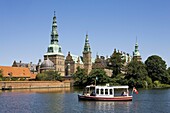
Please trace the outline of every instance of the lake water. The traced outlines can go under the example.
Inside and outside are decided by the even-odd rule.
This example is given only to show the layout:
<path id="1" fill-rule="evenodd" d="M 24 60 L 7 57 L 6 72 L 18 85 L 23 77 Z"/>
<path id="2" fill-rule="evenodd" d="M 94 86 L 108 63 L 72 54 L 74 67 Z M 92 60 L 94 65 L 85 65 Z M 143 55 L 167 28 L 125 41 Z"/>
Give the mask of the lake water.
<path id="1" fill-rule="evenodd" d="M 133 101 L 129 101 L 127 102 L 125 101 L 121 102 L 91 101 L 79 101 L 77 96 L 81 91 L 73 89 L 74 88 L 62 88 L 54 89 L 37 89 L 23 90 L 1 91 L 0 94 L 0 113 L 170 113 L 170 89 L 155 89 L 145 90 L 139 89 L 139 93 L 138 95 L 134 94 Z"/>

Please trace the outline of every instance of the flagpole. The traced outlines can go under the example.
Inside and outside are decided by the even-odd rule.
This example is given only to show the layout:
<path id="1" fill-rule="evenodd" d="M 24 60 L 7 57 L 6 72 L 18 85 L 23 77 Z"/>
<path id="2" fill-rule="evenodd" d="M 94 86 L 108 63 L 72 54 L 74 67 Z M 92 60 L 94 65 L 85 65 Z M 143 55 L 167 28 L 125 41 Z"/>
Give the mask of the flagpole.
<path id="1" fill-rule="evenodd" d="M 95 81 L 95 85 L 96 87 L 96 82 L 98 79 L 98 77 L 96 76 Z"/>
<path id="2" fill-rule="evenodd" d="M 133 96 L 133 92 L 134 88 L 133 86 L 132 92 L 132 96 Z"/>
<path id="3" fill-rule="evenodd" d="M 96 85 L 96 78 L 95 80 L 95 87 Z"/>

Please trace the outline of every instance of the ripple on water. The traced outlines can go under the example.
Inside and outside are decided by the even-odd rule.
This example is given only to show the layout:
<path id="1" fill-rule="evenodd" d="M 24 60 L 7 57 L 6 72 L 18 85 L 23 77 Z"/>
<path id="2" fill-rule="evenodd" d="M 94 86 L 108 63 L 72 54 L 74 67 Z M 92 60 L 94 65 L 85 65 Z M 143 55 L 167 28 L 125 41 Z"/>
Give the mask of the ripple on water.
<path id="1" fill-rule="evenodd" d="M 67 92 L 61 93 L 57 91 L 41 93 L 42 92 L 26 92 L 28 91 L 23 92 L 17 91 L 19 92 L 1 92 L 0 95 L 0 113 L 168 113 L 170 110 L 170 90 L 168 89 L 159 89 L 155 90 L 139 90 L 139 94 L 138 95 L 134 95 L 133 101 L 123 102 L 117 102 L 95 101 L 79 101 L 77 97 L 78 93 L 71 92 Z"/>

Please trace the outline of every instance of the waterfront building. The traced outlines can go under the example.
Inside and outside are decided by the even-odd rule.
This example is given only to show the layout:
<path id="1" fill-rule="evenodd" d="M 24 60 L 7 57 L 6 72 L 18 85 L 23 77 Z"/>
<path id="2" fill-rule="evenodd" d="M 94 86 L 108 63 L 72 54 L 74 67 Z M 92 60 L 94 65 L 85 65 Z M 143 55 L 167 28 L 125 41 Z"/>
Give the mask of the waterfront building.
<path id="1" fill-rule="evenodd" d="M 36 74 L 31 73 L 30 69 L 26 67 L 18 67 L 4 66 L 0 66 L 0 70 L 2 70 L 2 74 L 4 79 L 11 80 L 28 80 L 35 79 L 36 78 Z"/>
<path id="2" fill-rule="evenodd" d="M 34 74 L 38 73 L 37 66 L 37 64 L 33 64 L 32 62 L 28 63 L 24 63 L 20 60 L 18 63 L 15 59 L 12 65 L 12 67 L 23 67 L 30 68 L 28 69 L 32 72 L 30 73 L 36 73 Z"/>
<path id="3" fill-rule="evenodd" d="M 42 72 L 46 71 L 55 71 L 55 67 L 53 62 L 51 60 L 50 61 L 48 57 L 47 59 L 42 62 L 39 69 L 41 74 Z"/>
<path id="4" fill-rule="evenodd" d="M 106 58 L 103 56 L 98 57 L 100 56 L 98 55 L 97 55 L 94 63 L 93 64 L 92 69 L 103 69 L 106 73 L 107 75 L 111 77 L 112 75 L 112 69 L 111 71 L 110 66 L 114 65 L 112 63 L 111 61 L 110 63 L 110 57 L 106 57 Z M 114 51 L 112 55 L 110 56 L 113 57 L 113 55 L 118 54 L 120 55 L 122 61 L 123 60 L 124 61 L 123 66 L 121 69 L 121 72 L 124 73 L 125 73 L 126 69 L 125 71 L 125 67 L 129 62 L 130 64 L 130 62 L 132 58 L 129 54 L 118 50 L 118 52 L 115 48 Z"/>
<path id="5" fill-rule="evenodd" d="M 92 66 L 92 69 L 101 69 L 105 71 L 107 75 L 107 76 L 111 77 L 112 75 L 112 70 L 110 69 L 108 69 L 108 59 L 106 56 L 106 60 L 104 56 L 100 56 L 99 58 L 99 55 L 96 55 L 96 57 L 95 61 Z"/>
<path id="6" fill-rule="evenodd" d="M 62 49 L 60 45 L 59 44 L 58 34 L 57 27 L 57 23 L 55 13 L 54 11 L 54 14 L 52 26 L 51 37 L 51 41 L 47 49 L 47 51 L 44 55 L 44 61 L 47 60 L 48 60 L 48 62 L 52 61 L 54 64 L 55 71 L 57 71 L 62 75 L 60 76 L 65 76 L 65 67 L 64 63 L 65 65 L 64 54 L 62 53 Z"/>
<path id="7" fill-rule="evenodd" d="M 82 62 L 82 57 L 77 55 L 74 55 L 69 52 L 68 53 L 68 54 L 65 60 L 65 66 L 66 68 L 65 69 L 66 75 L 70 75 L 74 74 L 77 70 L 77 67 L 79 67 L 83 69 L 84 67 L 83 60 Z"/>
<path id="8" fill-rule="evenodd" d="M 101 69 L 105 70 L 108 76 L 111 76 L 112 74 L 112 70 L 111 70 L 107 67 L 111 66 L 109 60 L 110 58 L 102 56 L 99 57 L 99 55 L 96 56 L 95 61 L 92 57 L 92 53 L 90 45 L 89 40 L 88 34 L 86 34 L 84 46 L 82 53 L 82 55 L 75 55 L 70 53 L 72 52 L 68 52 L 68 54 L 65 59 L 64 53 L 63 55 L 62 50 L 62 49 L 59 43 L 59 37 L 57 29 L 57 22 L 55 14 L 55 11 L 54 14 L 52 24 L 51 36 L 50 43 L 47 49 L 47 51 L 44 55 L 44 59 L 42 63 L 40 59 L 38 62 L 38 64 L 26 63 L 18 62 L 14 61 L 12 67 L 25 67 L 29 68 L 32 73 L 40 73 L 46 71 L 52 70 L 53 71 L 57 71 L 62 75 L 60 76 L 64 76 L 68 77 L 68 75 L 72 75 L 76 72 L 78 67 L 85 69 L 86 73 L 88 74 L 90 73 L 92 69 Z M 132 60 L 132 56 L 131 56 L 127 53 L 114 49 L 114 51 L 112 55 L 111 56 L 117 53 L 121 55 L 121 59 L 125 61 L 123 65 L 125 66 Z M 137 40 L 135 46 L 135 50 L 133 53 L 133 59 L 136 59 L 137 61 L 141 61 L 141 57 L 138 49 L 138 45 Z M 123 73 L 126 71 L 123 67 L 121 72 Z"/>
<path id="9" fill-rule="evenodd" d="M 85 42 L 83 52 L 82 51 L 83 55 L 83 56 L 74 55 L 69 52 L 68 53 L 68 54 L 65 60 L 65 64 L 66 70 L 65 68 L 66 75 L 70 75 L 74 74 L 77 70 L 77 67 L 79 67 L 83 69 L 85 69 L 85 70 L 88 75 L 92 69 L 92 61 L 91 52 L 92 54 L 91 50 L 88 37 L 88 34 L 86 34 Z"/>

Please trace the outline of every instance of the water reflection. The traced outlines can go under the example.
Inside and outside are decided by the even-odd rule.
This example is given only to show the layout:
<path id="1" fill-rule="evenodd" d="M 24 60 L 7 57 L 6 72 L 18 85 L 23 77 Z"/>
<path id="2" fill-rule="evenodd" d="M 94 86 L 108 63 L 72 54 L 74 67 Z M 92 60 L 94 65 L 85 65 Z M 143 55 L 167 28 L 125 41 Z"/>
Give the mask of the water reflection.
<path id="1" fill-rule="evenodd" d="M 106 111 L 110 112 L 114 112 L 116 113 L 118 111 L 122 111 L 124 113 L 129 113 L 130 111 L 130 107 L 132 103 L 132 101 L 78 101 L 83 105 L 83 109 L 84 107 L 88 113 L 89 112 L 92 111 L 97 113 L 98 112 L 102 112 Z"/>
<path id="2" fill-rule="evenodd" d="M 166 90 L 161 89 L 155 90 L 140 90 L 139 94 L 138 95 L 134 95 L 133 100 L 134 101 L 79 101 L 77 96 L 80 91 L 72 89 L 73 88 L 53 88 L 49 89 L 32 89 L 20 90 L 4 91 L 0 91 L 0 113 L 168 113 L 170 110 L 170 89 L 164 89 Z"/>

